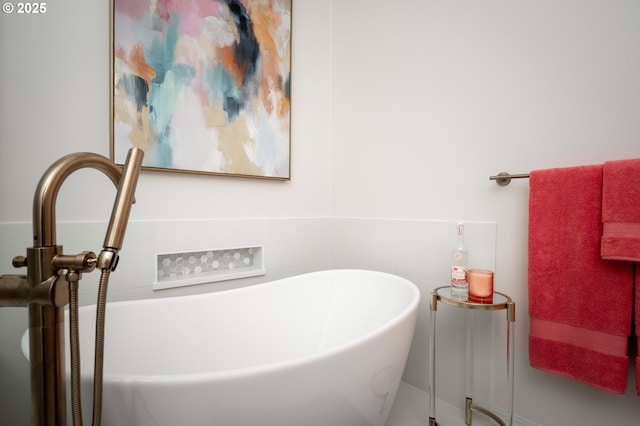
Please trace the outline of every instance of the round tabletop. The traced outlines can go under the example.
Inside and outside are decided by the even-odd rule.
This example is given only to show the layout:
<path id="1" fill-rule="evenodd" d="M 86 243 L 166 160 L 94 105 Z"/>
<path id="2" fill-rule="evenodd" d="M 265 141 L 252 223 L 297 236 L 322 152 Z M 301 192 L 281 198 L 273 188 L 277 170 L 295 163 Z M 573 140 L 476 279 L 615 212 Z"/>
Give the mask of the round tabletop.
<path id="1" fill-rule="evenodd" d="M 450 286 L 437 287 L 434 291 L 433 291 L 438 300 L 446 304 L 467 309 L 486 310 L 498 310 L 507 309 L 509 305 L 512 301 L 510 297 L 502 293 L 494 291 L 492 303 L 477 303 L 469 302 L 466 298 L 461 298 L 453 294 Z"/>

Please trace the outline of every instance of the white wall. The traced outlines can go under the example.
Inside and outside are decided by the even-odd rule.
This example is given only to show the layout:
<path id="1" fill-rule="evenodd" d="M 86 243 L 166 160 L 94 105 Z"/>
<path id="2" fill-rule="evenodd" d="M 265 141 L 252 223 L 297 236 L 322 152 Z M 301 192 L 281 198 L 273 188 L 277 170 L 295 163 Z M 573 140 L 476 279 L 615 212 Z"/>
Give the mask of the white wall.
<path id="1" fill-rule="evenodd" d="M 640 156 L 640 3 L 634 1 L 562 0 L 528 2 L 522 1 L 347 0 L 333 2 L 332 123 L 332 212 L 335 217 L 486 220 L 497 223 L 496 286 L 512 296 L 517 304 L 515 413 L 543 425 L 637 424 L 640 405 L 631 382 L 626 396 L 613 396 L 566 379 L 531 369 L 528 364 L 527 261 L 527 231 L 528 181 L 514 181 L 503 189 L 487 179 L 498 172 L 524 173 L 537 169 L 595 163 Z M 493 403 L 503 407 L 504 351 L 495 350 Z M 504 333 L 503 316 L 496 316 L 494 327 L 496 345 Z"/>
<path id="2" fill-rule="evenodd" d="M 447 251 L 440 232 L 458 218 L 495 228 L 496 286 L 517 301 L 516 415 L 543 425 L 578 424 L 636 424 L 640 409 L 631 386 L 625 397 L 609 395 L 568 380 L 534 370 L 528 367 L 526 338 L 528 331 L 526 272 L 527 181 L 515 181 L 504 189 L 488 181 L 488 176 L 503 171 L 518 173 L 540 168 L 594 163 L 640 155 L 640 3 L 622 0 L 490 1 L 376 0 L 294 1 L 292 162 L 292 182 L 281 182 L 144 172 L 138 187 L 131 238 L 152 223 L 171 224 L 179 239 L 179 224 L 206 223 L 214 227 L 241 219 L 269 242 L 278 228 L 290 234 L 275 259 L 282 274 L 295 272 L 295 250 L 305 237 L 320 260 L 302 269 L 318 269 L 328 265 L 394 270 L 415 279 L 425 294 L 441 278 L 447 261 L 402 264 L 404 258 L 385 263 L 385 255 L 398 249 L 418 250 L 424 240 Z M 56 0 L 42 17 L 0 14 L 0 274 L 15 273 L 8 262 L 28 245 L 33 190 L 43 170 L 59 157 L 74 151 L 92 151 L 108 155 L 108 3 Z M 11 424 L 25 424 L 26 372 L 16 342 L 26 323 L 25 308 L 1 308 L 0 315 L 0 411 Z M 58 199 L 58 218 L 74 229 L 88 221 L 97 236 L 110 211 L 114 190 L 98 172 L 83 171 L 69 178 Z M 491 403 L 503 407 L 503 351 L 493 347 L 493 369 L 482 380 L 492 385 Z M 406 381 L 424 389 L 427 377 L 419 366 L 427 339 L 423 333 L 415 338 Z M 136 289 L 119 280 L 119 296 L 142 297 L 149 289 Z M 502 342 L 504 323 L 502 316 L 494 320 L 492 342 Z M 366 244 L 367 250 L 344 252 L 345 243 Z M 63 233 L 60 242 L 70 249 L 77 245 Z M 439 396 L 456 405 L 457 393 Z M 444 221 L 431 232 L 432 222 Z M 420 318 L 427 319 L 423 303 Z"/>

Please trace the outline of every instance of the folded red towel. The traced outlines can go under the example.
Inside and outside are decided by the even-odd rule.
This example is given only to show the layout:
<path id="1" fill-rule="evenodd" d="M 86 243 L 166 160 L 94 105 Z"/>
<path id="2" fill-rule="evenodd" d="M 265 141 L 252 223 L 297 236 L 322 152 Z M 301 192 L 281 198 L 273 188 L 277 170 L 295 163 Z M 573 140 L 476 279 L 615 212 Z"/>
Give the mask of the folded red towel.
<path id="1" fill-rule="evenodd" d="M 603 189 L 602 210 L 603 232 L 601 243 L 601 254 L 603 259 L 619 260 L 640 262 L 640 159 L 623 160 L 605 162 L 603 172 Z"/>
<path id="2" fill-rule="evenodd" d="M 529 312 L 531 320 L 529 339 L 529 358 L 532 367 L 572 378 L 595 387 L 619 394 L 626 391 L 629 360 L 628 353 L 628 339 L 631 329 L 633 286 L 632 263 L 602 261 L 600 254 L 603 167 L 599 165 L 532 171 L 530 177 L 529 222 Z"/>

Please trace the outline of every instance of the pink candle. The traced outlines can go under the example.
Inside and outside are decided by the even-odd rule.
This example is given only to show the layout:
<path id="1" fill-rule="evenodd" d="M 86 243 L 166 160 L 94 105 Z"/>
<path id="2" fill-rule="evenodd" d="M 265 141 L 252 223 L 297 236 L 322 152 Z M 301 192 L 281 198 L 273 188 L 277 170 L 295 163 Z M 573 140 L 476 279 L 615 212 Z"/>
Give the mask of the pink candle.
<path id="1" fill-rule="evenodd" d="M 470 269 L 468 276 L 468 301 L 472 303 L 493 303 L 494 272 L 489 270 L 475 269 Z"/>

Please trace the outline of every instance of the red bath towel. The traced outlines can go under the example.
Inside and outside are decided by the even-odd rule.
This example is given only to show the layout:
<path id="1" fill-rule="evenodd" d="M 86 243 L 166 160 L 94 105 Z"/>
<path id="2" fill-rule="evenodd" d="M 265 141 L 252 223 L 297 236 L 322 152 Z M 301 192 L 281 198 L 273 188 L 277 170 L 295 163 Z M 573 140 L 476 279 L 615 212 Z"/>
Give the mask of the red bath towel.
<path id="1" fill-rule="evenodd" d="M 532 171 L 530 176 L 529 223 L 529 310 L 531 321 L 529 340 L 529 358 L 532 367 L 571 378 L 613 393 L 622 394 L 626 391 L 629 360 L 628 353 L 628 339 L 631 329 L 633 286 L 632 263 L 604 261 L 600 256 L 602 192 L 603 167 L 599 165 Z"/>
<path id="2" fill-rule="evenodd" d="M 601 256 L 605 259 L 640 262 L 640 159 L 632 159 L 628 160 L 610 161 L 604 164 L 603 179 L 603 191 L 602 210 L 603 232 L 601 243 Z"/>
<path id="3" fill-rule="evenodd" d="M 601 255 L 603 259 L 626 261 L 640 263 L 640 159 L 631 159 L 605 162 L 603 172 L 603 201 L 602 210 L 603 232 L 601 243 Z M 636 266 L 635 289 L 635 336 L 640 335 L 640 274 Z M 636 388 L 640 397 L 640 357 L 636 357 Z"/>

